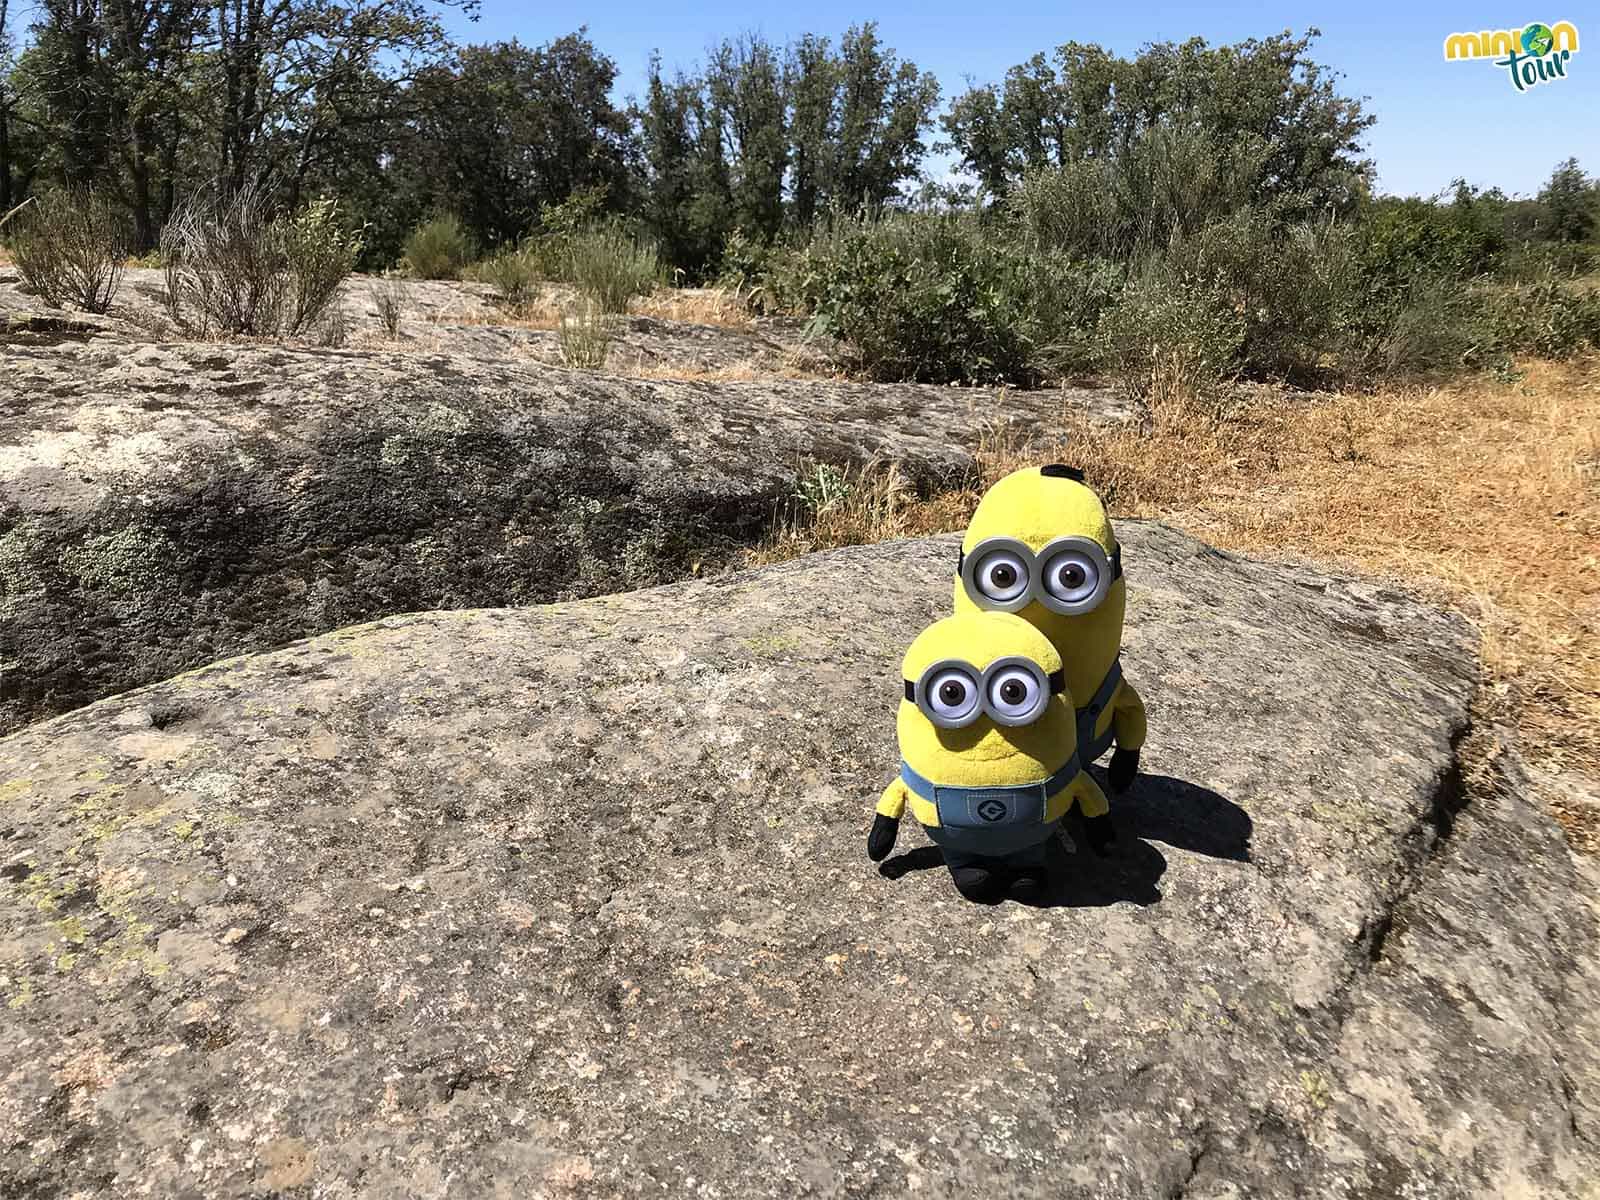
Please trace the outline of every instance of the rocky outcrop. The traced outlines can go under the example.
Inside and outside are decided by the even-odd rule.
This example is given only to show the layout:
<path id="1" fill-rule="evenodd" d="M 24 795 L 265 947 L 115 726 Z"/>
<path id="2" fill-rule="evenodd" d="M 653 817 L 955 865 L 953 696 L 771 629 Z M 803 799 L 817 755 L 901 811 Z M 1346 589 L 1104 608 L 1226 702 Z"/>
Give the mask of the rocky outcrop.
<path id="1" fill-rule="evenodd" d="M 300 344 L 318 344 L 333 339 L 352 349 L 518 359 L 561 365 L 564 361 L 554 325 L 559 313 L 573 308 L 578 294 L 571 285 L 543 284 L 525 312 L 509 311 L 488 285 L 464 281 L 378 280 L 363 275 L 347 278 L 331 311 L 339 315 L 301 333 Z M 834 373 L 832 343 L 806 337 L 802 321 L 756 316 L 743 325 L 710 325 L 637 314 L 616 319 L 606 367 L 614 374 L 723 372 L 735 370 L 776 372 L 793 365 L 826 375 Z M 190 336 L 174 322 L 167 308 L 165 276 L 159 269 L 128 269 L 107 315 L 50 309 L 28 290 L 16 268 L 0 264 L 0 348 L 94 337 L 138 341 L 181 340 Z M 398 305 L 398 327 L 391 330 L 379 312 L 379 295 Z M 693 299 L 699 292 L 676 290 L 665 295 Z"/>
<path id="2" fill-rule="evenodd" d="M 704 384 L 622 379 L 537 365 L 434 354 L 372 353 L 252 345 L 142 344 L 95 338 L 84 344 L 10 346 L 5 357 L 9 387 L 0 399 L 0 722 L 5 730 L 216 659 L 391 613 L 434 608 L 516 604 L 615 591 L 681 577 L 760 535 L 811 460 L 840 465 L 891 458 L 923 489 L 949 486 L 972 469 L 972 449 L 991 420 L 1041 421 L 1062 399 L 943 388 L 781 382 Z"/>
<path id="3" fill-rule="evenodd" d="M 956 542 L 947 538 L 843 550 L 767 569 L 555 606 L 403 615 L 212 666 L 22 731 L 0 748 L 0 1195 L 433 1196 L 453 1195 L 1582 1196 L 1596 1178 L 1595 903 L 1548 818 L 1522 796 L 1515 761 L 1469 731 L 1475 648 L 1461 624 L 1380 585 L 1227 557 L 1159 526 L 1126 523 L 1131 622 L 1125 660 L 1152 713 L 1145 776 L 1113 808 L 1121 843 L 1105 862 L 1061 846 L 1050 905 L 975 907 L 959 899 L 913 826 L 881 873 L 863 857 L 872 802 L 895 762 L 893 718 L 901 650 L 947 603 Z"/>

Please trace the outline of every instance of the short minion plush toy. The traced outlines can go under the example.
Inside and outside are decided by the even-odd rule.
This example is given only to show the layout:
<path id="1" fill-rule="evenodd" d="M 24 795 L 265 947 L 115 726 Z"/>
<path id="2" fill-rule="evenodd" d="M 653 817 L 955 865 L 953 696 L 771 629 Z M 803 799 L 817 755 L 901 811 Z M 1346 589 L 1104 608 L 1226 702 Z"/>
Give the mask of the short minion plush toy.
<path id="1" fill-rule="evenodd" d="M 1076 468 L 1054 464 L 1015 472 L 997 481 L 981 499 L 963 540 L 954 592 L 955 612 L 993 611 L 1015 613 L 1044 633 L 1060 656 L 1069 692 L 1077 702 L 1077 746 L 1082 763 L 1093 763 L 1116 741 L 1107 776 L 1114 792 L 1126 791 L 1138 771 L 1139 752 L 1147 734 L 1143 701 L 1122 675 L 1119 657 L 1126 602 L 1121 556 L 1104 503 Z"/>
<path id="2" fill-rule="evenodd" d="M 971 899 L 992 900 L 1006 890 L 1017 899 L 1039 899 L 1047 889 L 1046 847 L 1059 821 L 1076 801 L 1100 850 L 1108 839 L 1108 802 L 1096 783 L 1083 769 L 1076 749 L 1076 719 L 1059 657 L 1047 638 L 1028 622 L 1010 613 L 975 611 L 940 620 L 922 632 L 907 651 L 902 666 L 904 694 L 898 708 L 897 731 L 902 763 L 899 776 L 883 792 L 868 842 L 868 857 L 879 862 L 891 852 L 906 805 L 941 850 L 958 889 Z"/>

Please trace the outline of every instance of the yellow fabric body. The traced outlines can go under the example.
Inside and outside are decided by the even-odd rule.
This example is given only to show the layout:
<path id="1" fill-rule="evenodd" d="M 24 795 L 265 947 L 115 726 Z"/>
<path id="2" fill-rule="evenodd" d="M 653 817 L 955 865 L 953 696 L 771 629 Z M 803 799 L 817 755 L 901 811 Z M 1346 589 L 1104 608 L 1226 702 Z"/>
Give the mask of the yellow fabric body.
<path id="1" fill-rule="evenodd" d="M 913 702 L 902 699 L 897 712 L 897 732 L 902 760 L 919 774 L 941 786 L 978 787 L 1024 786 L 1049 780 L 1076 751 L 1076 724 L 1071 694 L 1051 695 L 1041 716 L 1027 726 L 1001 726 L 984 714 L 965 728 L 947 729 L 934 725 Z M 946 618 L 925 629 L 908 649 L 902 663 L 902 677 L 918 683 L 928 667 L 946 659 L 966 663 L 979 673 L 998 658 L 1019 656 L 1033 661 L 1047 677 L 1060 668 L 1060 659 L 1047 639 L 1028 622 L 1013 614 L 975 611 Z M 1106 799 L 1091 777 L 1082 772 L 1049 801 L 1046 817 L 1053 820 L 1065 813 L 1076 800 L 1089 817 L 1108 811 Z M 911 793 L 897 777 L 883 792 L 876 811 L 898 821 L 909 803 L 915 818 L 926 827 L 940 825 L 935 804 Z"/>
<path id="2" fill-rule="evenodd" d="M 1091 487 L 1068 478 L 1042 476 L 1038 468 L 1027 468 L 1001 478 L 984 494 L 961 543 L 968 553 L 986 538 L 1013 537 L 1037 553 L 1050 541 L 1065 536 L 1090 537 L 1110 555 L 1116 550 L 1114 531 L 1102 501 Z M 1126 583 L 1121 577 L 1113 583 L 1100 605 L 1088 613 L 1070 616 L 1055 613 L 1034 601 L 1017 614 L 1039 629 L 1052 644 L 1062 662 L 1069 691 L 1086 704 L 1104 680 L 1119 652 L 1126 610 Z M 954 610 L 957 614 L 981 611 L 968 595 L 958 575 L 953 588 Z"/>

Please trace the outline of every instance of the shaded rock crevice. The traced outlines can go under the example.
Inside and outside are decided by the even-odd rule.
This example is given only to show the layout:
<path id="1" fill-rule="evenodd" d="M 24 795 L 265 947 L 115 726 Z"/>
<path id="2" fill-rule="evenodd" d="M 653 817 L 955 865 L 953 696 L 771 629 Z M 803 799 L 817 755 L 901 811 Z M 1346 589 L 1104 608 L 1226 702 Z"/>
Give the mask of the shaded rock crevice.
<path id="1" fill-rule="evenodd" d="M 926 495 L 967 480 L 980 431 L 997 415 L 1032 420 L 1047 411 L 1045 401 L 947 389 L 830 384 L 691 384 L 624 380 L 525 364 L 239 346 L 97 346 L 77 355 L 46 347 L 17 355 L 14 396 L 0 406 L 0 733 L 221 658 L 394 613 L 443 608 L 508 606 L 625 591 L 712 570 L 765 533 L 812 461 L 844 467 L 876 459 L 898 462 L 909 485 Z"/>

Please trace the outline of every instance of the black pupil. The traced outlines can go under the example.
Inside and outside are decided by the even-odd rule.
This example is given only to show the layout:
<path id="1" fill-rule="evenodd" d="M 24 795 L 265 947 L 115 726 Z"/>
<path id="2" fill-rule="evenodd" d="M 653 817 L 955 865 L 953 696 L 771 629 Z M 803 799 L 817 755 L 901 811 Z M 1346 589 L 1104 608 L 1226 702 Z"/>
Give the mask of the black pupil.
<path id="1" fill-rule="evenodd" d="M 1016 576 L 1015 568 L 1008 564 L 998 564 L 992 569 L 991 578 L 994 585 L 1000 588 L 1008 588 L 1015 582 Z"/>
<path id="2" fill-rule="evenodd" d="M 1018 704 L 1025 698 L 1026 690 L 1020 682 L 1013 680 L 1002 683 L 1000 690 L 1001 698 L 1008 704 Z"/>
<path id="3" fill-rule="evenodd" d="M 965 698 L 966 689 L 961 683 L 953 681 L 947 681 L 939 688 L 939 694 L 942 702 L 949 706 L 953 707 L 961 703 Z"/>
<path id="4" fill-rule="evenodd" d="M 1078 564 L 1068 564 L 1062 568 L 1062 578 L 1067 587 L 1074 588 L 1081 586 L 1085 578 L 1084 568 Z"/>

